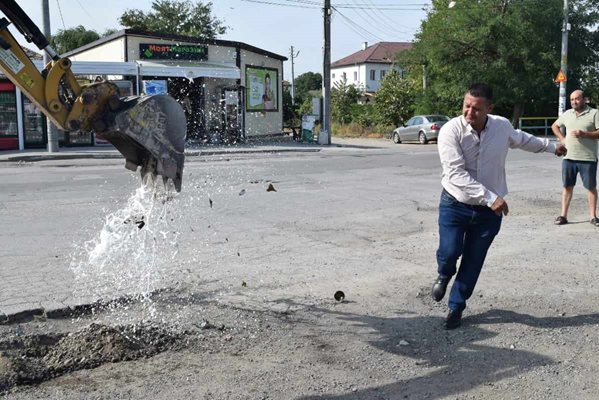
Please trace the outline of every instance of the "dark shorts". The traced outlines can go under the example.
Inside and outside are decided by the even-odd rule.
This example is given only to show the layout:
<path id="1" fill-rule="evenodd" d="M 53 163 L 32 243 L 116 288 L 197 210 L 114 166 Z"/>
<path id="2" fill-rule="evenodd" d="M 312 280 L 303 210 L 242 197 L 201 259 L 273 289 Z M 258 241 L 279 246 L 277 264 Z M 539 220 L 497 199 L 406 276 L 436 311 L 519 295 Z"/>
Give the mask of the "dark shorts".
<path id="1" fill-rule="evenodd" d="M 570 187 L 575 186 L 578 172 L 580 174 L 584 187 L 588 190 L 596 189 L 597 161 L 576 161 L 567 159 L 563 159 L 562 164 L 562 179 L 564 187 Z"/>

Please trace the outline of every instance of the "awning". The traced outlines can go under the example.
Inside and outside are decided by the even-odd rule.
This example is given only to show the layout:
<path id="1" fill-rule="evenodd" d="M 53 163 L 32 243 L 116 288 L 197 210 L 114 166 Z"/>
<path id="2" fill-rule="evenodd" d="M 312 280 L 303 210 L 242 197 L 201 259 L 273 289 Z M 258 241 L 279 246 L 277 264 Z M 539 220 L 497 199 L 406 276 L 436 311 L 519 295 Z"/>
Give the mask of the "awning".
<path id="1" fill-rule="evenodd" d="M 76 75 L 122 75 L 172 77 L 179 77 L 192 79 L 201 77 L 231 79 L 240 79 L 240 69 L 234 66 L 219 64 L 195 62 L 175 62 L 163 61 L 159 62 L 153 61 L 119 62 L 89 61 L 72 61 L 71 71 Z M 40 71 L 43 67 L 44 63 L 40 60 L 35 60 L 34 63 Z"/>
<path id="2" fill-rule="evenodd" d="M 135 62 L 140 66 L 140 75 L 145 76 L 178 77 L 182 77 L 191 79 L 201 77 L 230 79 L 241 79 L 240 69 L 235 66 L 197 62 L 175 61 L 159 61 L 161 62 L 151 61 L 139 60 Z"/>

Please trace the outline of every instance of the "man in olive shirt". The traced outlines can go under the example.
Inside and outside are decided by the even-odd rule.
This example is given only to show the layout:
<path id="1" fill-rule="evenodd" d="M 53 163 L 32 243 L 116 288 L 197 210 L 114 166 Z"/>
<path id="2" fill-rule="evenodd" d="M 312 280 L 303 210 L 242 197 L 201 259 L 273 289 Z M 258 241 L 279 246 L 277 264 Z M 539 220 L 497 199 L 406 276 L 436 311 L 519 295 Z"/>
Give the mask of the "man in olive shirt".
<path id="1" fill-rule="evenodd" d="M 585 102 L 584 93 L 580 90 L 575 90 L 570 96 L 572 108 L 564 112 L 552 125 L 552 130 L 555 136 L 569 149 L 562 163 L 562 174 L 563 186 L 561 210 L 561 215 L 556 218 L 555 225 L 568 224 L 567 215 L 577 177 L 579 173 L 583 184 L 587 191 L 588 204 L 591 224 L 599 227 L 599 220 L 596 215 L 597 199 L 597 186 L 596 182 L 597 168 L 597 139 L 599 139 L 599 112 L 595 109 L 589 107 Z M 565 128 L 566 136 L 562 134 L 561 127 Z"/>

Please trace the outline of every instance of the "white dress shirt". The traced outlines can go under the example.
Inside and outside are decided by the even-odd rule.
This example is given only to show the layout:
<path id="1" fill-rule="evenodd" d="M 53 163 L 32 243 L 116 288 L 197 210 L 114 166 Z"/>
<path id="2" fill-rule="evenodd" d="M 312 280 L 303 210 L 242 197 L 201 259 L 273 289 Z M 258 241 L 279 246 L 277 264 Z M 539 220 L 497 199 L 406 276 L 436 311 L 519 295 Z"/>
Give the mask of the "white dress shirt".
<path id="1" fill-rule="evenodd" d="M 438 149 L 442 166 L 442 187 L 460 202 L 472 205 L 481 205 L 491 207 L 497 198 L 506 196 L 508 192 L 505 173 L 505 162 L 507 154 L 509 148 L 518 148 L 531 152 L 555 152 L 556 146 L 547 139 L 541 139 L 513 127 L 507 119 L 499 116 L 489 114 L 485 127 L 479 136 L 463 116 L 455 117 L 442 126 L 438 138 Z"/>

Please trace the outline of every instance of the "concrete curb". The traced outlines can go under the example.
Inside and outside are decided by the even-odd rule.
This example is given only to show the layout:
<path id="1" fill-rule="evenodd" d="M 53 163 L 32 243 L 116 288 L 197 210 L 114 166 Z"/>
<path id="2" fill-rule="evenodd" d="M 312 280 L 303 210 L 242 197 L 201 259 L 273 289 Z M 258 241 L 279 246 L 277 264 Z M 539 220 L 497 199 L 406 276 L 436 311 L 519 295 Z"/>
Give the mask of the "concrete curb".
<path id="1" fill-rule="evenodd" d="M 116 152 L 106 153 L 90 152 L 88 153 L 58 153 L 36 154 L 17 154 L 4 157 L 0 157 L 0 162 L 32 162 L 54 160 L 94 159 L 122 159 L 123 157 L 120 153 Z M 190 150 L 185 152 L 186 157 L 245 154 L 260 153 L 274 153 L 297 152 L 320 152 L 320 148 L 283 148 L 279 149 L 242 149 L 236 150 Z"/>

